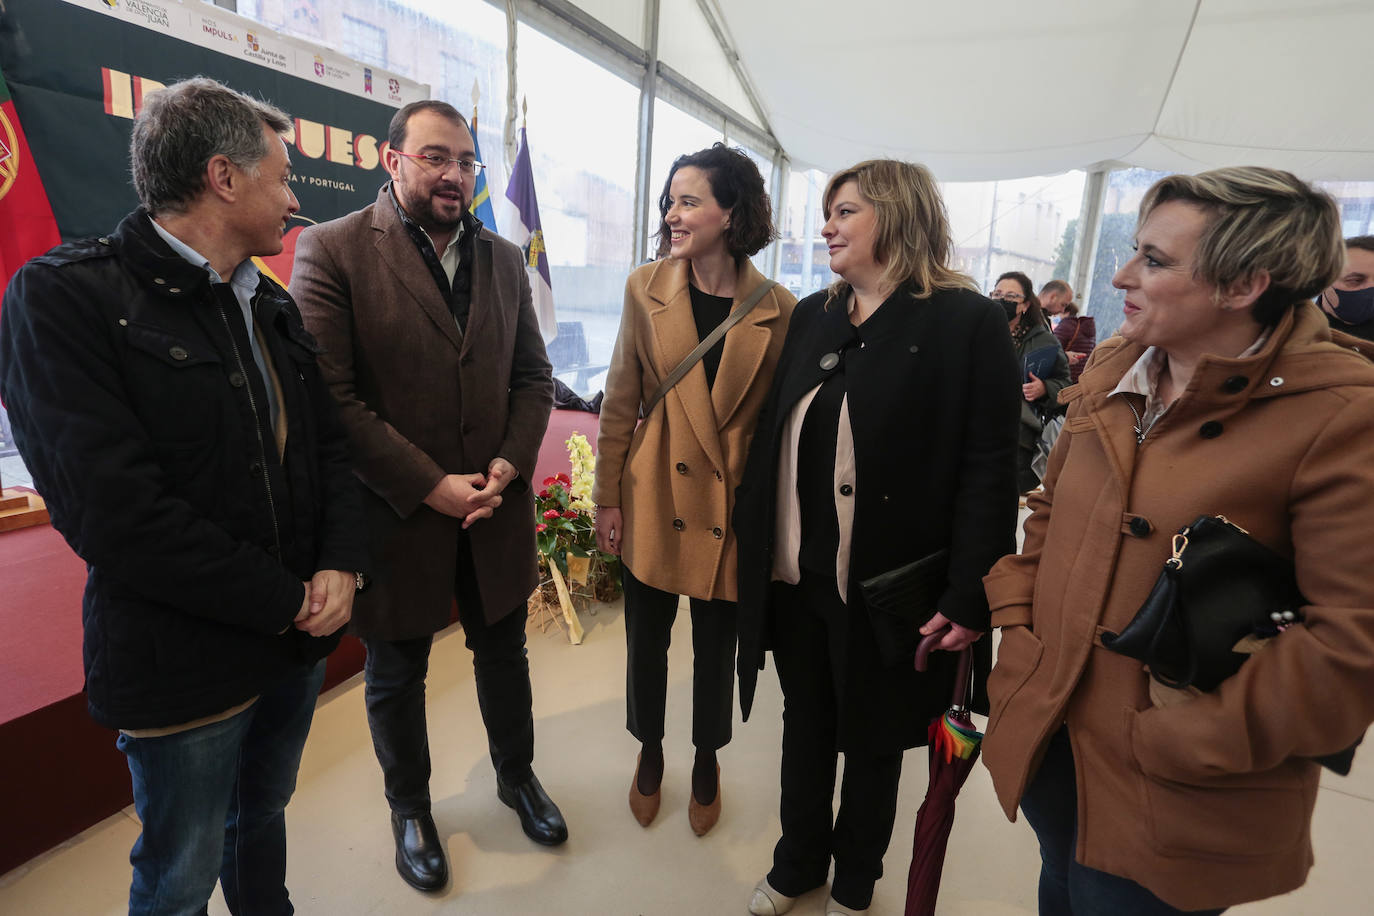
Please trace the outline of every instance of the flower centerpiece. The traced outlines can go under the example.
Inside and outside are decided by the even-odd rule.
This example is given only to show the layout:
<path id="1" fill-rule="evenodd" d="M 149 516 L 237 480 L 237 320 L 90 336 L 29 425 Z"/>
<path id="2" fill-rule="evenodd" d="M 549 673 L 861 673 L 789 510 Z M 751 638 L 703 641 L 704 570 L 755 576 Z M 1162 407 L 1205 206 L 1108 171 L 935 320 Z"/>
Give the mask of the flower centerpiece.
<path id="1" fill-rule="evenodd" d="M 550 578 L 557 588 L 560 604 L 569 585 L 580 583 L 590 590 L 590 596 L 599 601 L 613 601 L 620 593 L 619 558 L 599 551 L 596 546 L 595 529 L 595 506 L 591 499 L 595 470 L 595 459 L 586 436 L 575 432 L 567 441 L 572 475 L 559 473 L 544 479 L 536 497 L 536 542 L 542 565 L 548 569 Z M 565 618 L 571 608 L 565 607 Z"/>

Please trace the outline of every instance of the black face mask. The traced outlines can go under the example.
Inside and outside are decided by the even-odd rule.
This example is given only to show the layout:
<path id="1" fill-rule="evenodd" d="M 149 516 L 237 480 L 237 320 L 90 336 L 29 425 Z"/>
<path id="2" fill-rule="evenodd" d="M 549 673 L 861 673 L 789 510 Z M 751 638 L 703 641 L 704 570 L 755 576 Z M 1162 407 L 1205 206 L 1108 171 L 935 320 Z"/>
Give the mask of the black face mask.
<path id="1" fill-rule="evenodd" d="M 1350 291 L 1334 288 L 1330 290 L 1335 294 L 1336 302 L 1332 311 L 1339 320 L 1349 325 L 1359 325 L 1374 320 L 1374 286 Z"/>
<path id="2" fill-rule="evenodd" d="M 1003 308 L 1006 313 L 1008 322 L 1017 318 L 1017 311 L 1020 304 L 1007 299 L 995 299 Z"/>

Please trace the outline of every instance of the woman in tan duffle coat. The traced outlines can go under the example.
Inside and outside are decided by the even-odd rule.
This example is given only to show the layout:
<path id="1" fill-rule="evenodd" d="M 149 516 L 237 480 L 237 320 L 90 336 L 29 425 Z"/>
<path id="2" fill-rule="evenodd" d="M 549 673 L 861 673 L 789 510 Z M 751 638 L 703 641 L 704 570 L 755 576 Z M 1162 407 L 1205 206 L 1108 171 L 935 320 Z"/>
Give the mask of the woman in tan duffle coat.
<path id="1" fill-rule="evenodd" d="M 680 594 L 690 598 L 694 656 L 692 740 L 696 749 L 687 816 L 694 832 L 703 836 L 718 821 L 721 805 L 717 751 L 731 740 L 736 639 L 736 549 L 729 519 L 756 419 L 770 385 L 795 300 L 787 290 L 766 280 L 748 260 L 775 237 L 766 190 L 756 166 L 743 152 L 717 145 L 675 160 L 660 200 L 659 260 L 636 269 L 627 280 L 624 309 L 601 408 L 595 489 L 598 547 L 622 555 L 627 642 L 627 729 L 642 743 L 628 799 L 635 820 L 648 827 L 660 808 L 668 648 Z M 649 403 L 668 375 L 724 320 L 757 292 L 756 305 L 655 404 Z"/>
<path id="2" fill-rule="evenodd" d="M 1041 841 L 1040 913 L 1053 914 L 1220 912 L 1225 907 L 1287 892 L 1303 884 L 1314 860 L 1309 830 L 1321 771 L 1313 758 L 1347 749 L 1374 719 L 1374 550 L 1374 366 L 1349 346 L 1359 341 L 1332 334 L 1311 298 L 1336 277 L 1345 258 L 1336 203 L 1288 173 L 1258 168 L 1231 168 L 1161 180 L 1142 199 L 1136 254 L 1113 278 L 1125 294 L 1121 335 L 1099 345 L 1076 386 L 1066 389 L 1067 421 L 1049 461 L 1043 494 L 1032 494 L 1022 555 L 1004 558 L 985 579 L 994 626 L 1002 628 L 998 659 L 987 685 L 992 709 L 982 755 L 1008 817 L 1020 807 Z M 1119 633 L 1144 602 L 1170 554 L 1173 534 L 1202 515 L 1221 515 L 1294 564 L 1306 619 L 1280 633 L 1210 693 L 1175 691 L 1155 683 L 1141 662 L 1103 647 L 1103 632 Z"/>

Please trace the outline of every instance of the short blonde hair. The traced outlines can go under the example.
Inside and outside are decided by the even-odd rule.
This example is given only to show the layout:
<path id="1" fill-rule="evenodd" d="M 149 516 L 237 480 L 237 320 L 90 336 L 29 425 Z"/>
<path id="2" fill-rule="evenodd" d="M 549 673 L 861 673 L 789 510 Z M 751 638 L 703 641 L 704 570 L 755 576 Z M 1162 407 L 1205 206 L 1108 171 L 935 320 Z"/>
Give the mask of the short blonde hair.
<path id="1" fill-rule="evenodd" d="M 828 182 L 823 198 L 823 212 L 828 221 L 832 203 L 841 186 L 850 181 L 856 182 L 860 192 L 875 208 L 877 222 L 873 257 L 884 268 L 880 278 L 884 286 L 894 288 L 910 286 L 917 298 L 928 298 L 935 290 L 963 288 L 978 291 L 972 279 L 950 267 L 953 245 L 948 216 L 933 175 L 922 165 L 890 159 L 864 161 L 834 174 Z M 827 304 L 848 294 L 849 285 L 842 278 L 831 286 Z"/>
<path id="2" fill-rule="evenodd" d="M 1218 298 L 1227 287 L 1264 269 L 1269 274 L 1270 286 L 1252 308 L 1255 319 L 1264 325 L 1272 324 L 1295 302 L 1313 297 L 1338 277 L 1346 260 L 1338 206 L 1330 195 L 1313 187 L 1286 171 L 1260 167 L 1229 167 L 1190 175 L 1173 175 L 1160 180 L 1147 191 L 1140 205 L 1139 221 L 1142 225 L 1154 208 L 1170 200 L 1191 204 L 1205 211 L 1210 221 L 1200 237 L 1195 257 L 1195 278 L 1212 285 Z"/>

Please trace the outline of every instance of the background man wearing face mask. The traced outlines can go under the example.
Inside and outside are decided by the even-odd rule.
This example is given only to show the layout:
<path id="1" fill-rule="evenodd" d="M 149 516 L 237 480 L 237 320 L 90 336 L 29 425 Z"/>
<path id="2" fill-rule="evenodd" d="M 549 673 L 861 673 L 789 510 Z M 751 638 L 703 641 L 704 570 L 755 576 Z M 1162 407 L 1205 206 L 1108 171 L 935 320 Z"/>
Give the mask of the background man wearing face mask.
<path id="1" fill-rule="evenodd" d="M 564 819 L 531 770 L 534 746 L 531 685 L 525 647 L 526 599 L 537 583 L 533 498 L 529 483 L 552 406 L 552 380 L 521 250 L 488 230 L 467 210 L 480 166 L 465 118 L 446 102 L 420 101 L 399 109 L 390 126 L 385 164 L 391 178 L 372 205 L 301 234 L 290 283 L 308 325 L 325 349 L 319 360 L 349 434 L 377 561 L 376 582 L 356 605 L 353 630 L 366 644 L 365 692 L 368 720 L 391 812 L 398 873 L 411 885 L 426 891 L 444 887 L 448 872 L 442 843 L 431 815 L 425 683 L 433 634 L 447 626 L 455 597 L 468 648 L 473 651 L 476 688 L 501 801 L 516 809 L 525 833 L 540 844 L 557 845 L 568 837 Z"/>
<path id="2" fill-rule="evenodd" d="M 1347 257 L 1345 269 L 1339 279 L 1324 291 L 1318 299 L 1331 327 L 1365 340 L 1374 341 L 1374 236 L 1361 236 L 1346 239 Z"/>

